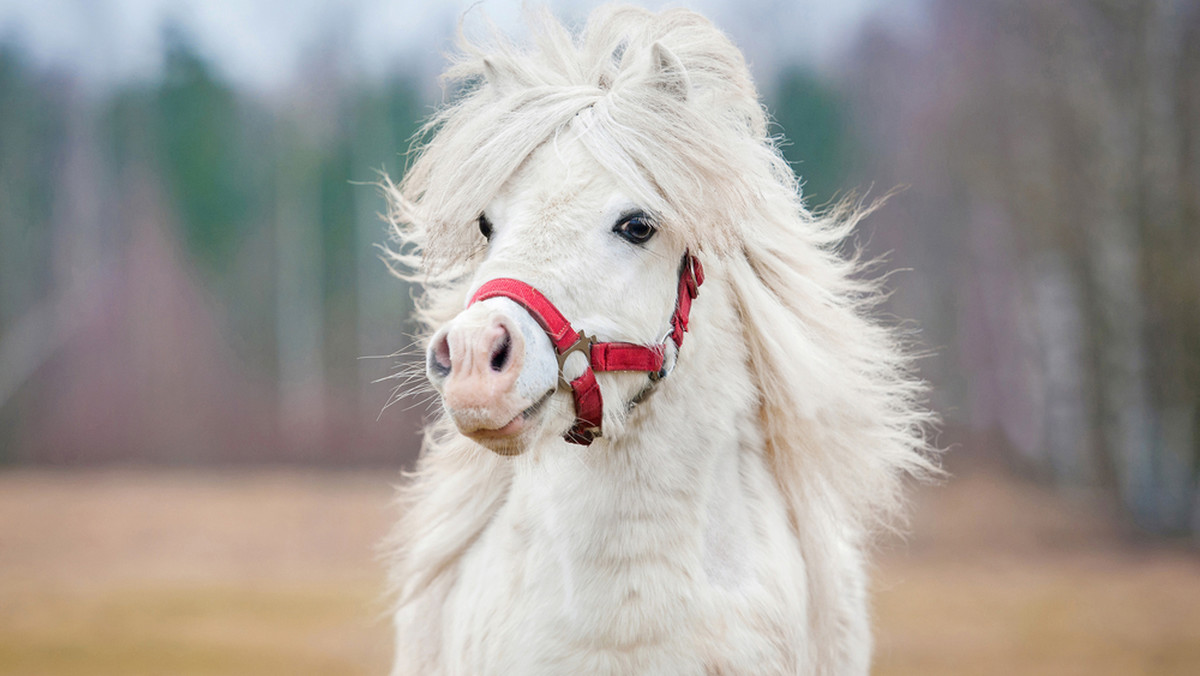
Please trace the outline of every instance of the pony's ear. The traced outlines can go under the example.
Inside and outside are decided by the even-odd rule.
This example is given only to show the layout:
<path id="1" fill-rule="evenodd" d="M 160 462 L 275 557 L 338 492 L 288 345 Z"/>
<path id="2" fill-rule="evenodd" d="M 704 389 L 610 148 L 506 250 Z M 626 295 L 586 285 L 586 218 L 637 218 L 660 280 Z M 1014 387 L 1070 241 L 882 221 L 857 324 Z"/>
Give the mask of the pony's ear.
<path id="1" fill-rule="evenodd" d="M 677 56 L 660 42 L 655 42 L 651 47 L 651 55 L 652 81 L 659 89 L 681 101 L 686 101 L 691 87 L 691 83 L 684 66 Z"/>

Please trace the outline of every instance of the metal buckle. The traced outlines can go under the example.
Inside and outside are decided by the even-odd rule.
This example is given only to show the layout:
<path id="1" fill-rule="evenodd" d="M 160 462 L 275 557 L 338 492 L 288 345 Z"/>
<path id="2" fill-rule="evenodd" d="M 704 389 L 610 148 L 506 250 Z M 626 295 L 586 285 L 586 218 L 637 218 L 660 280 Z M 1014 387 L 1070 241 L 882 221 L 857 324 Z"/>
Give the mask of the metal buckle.
<path id="1" fill-rule="evenodd" d="M 674 331 L 670 326 L 656 344 L 662 345 L 663 355 L 663 365 L 660 371 L 650 373 L 649 377 L 652 382 L 656 382 L 668 376 L 674 369 L 678 354 L 678 350 L 671 351 L 669 348 L 673 343 L 670 339 Z M 668 366 L 668 353 L 671 352 L 674 356 Z"/>
<path id="2" fill-rule="evenodd" d="M 696 271 L 697 259 L 695 256 L 688 253 L 686 264 L 686 275 L 687 273 L 686 285 L 689 297 L 694 300 L 698 295 L 698 289 L 702 281 Z"/>
<path id="3" fill-rule="evenodd" d="M 586 364 L 585 371 L 591 368 L 590 350 L 592 345 L 597 342 L 596 336 L 587 336 L 582 330 L 577 335 L 577 341 L 557 356 L 558 364 L 558 372 L 560 387 L 570 388 L 571 384 L 564 374 L 564 369 L 566 361 L 574 352 L 583 352 Z"/>
<path id="4" fill-rule="evenodd" d="M 664 364 L 662 368 L 659 372 L 651 373 L 650 378 L 652 381 L 657 382 L 669 376 L 673 371 L 677 362 L 678 356 L 678 348 L 671 350 L 668 346 L 664 346 L 664 352 L 663 356 Z"/>

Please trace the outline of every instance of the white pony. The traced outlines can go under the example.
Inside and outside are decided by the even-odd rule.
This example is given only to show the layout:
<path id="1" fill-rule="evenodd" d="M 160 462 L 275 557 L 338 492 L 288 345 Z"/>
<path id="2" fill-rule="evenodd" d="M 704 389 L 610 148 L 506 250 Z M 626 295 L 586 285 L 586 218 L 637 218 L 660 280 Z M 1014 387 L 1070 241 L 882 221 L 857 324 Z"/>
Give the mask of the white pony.
<path id="1" fill-rule="evenodd" d="M 447 76 L 465 88 L 427 127 L 428 140 L 399 187 L 386 182 L 397 246 L 393 254 L 425 288 L 418 312 L 428 336 L 428 376 L 442 398 L 444 415 L 428 429 L 419 466 L 400 492 L 401 515 L 388 547 L 395 600 L 395 675 L 580 674 L 867 674 L 871 650 L 864 551 L 874 529 L 897 514 L 903 476 L 930 472 L 922 433 L 929 417 L 899 337 L 870 318 L 880 292 L 840 250 L 859 215 L 853 208 L 816 218 L 801 204 L 797 181 L 775 147 L 743 57 L 724 35 L 695 13 L 605 6 L 574 36 L 543 12 L 531 12 L 531 41 L 520 46 L 494 34 L 485 47 L 468 43 Z"/>

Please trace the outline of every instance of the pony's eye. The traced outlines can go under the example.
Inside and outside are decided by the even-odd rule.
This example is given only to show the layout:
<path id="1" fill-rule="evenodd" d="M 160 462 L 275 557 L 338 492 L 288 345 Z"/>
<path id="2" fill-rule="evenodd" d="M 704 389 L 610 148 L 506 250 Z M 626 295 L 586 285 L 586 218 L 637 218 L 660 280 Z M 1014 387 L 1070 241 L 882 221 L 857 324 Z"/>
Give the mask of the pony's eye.
<path id="1" fill-rule="evenodd" d="M 492 233 L 492 225 L 485 215 L 481 214 L 478 219 L 478 226 L 481 233 L 487 240 L 490 240 Z"/>
<path id="2" fill-rule="evenodd" d="M 614 226 L 613 231 L 628 241 L 635 244 L 642 244 L 649 240 L 655 233 L 656 229 L 649 217 L 644 212 L 637 212 L 624 217 Z"/>

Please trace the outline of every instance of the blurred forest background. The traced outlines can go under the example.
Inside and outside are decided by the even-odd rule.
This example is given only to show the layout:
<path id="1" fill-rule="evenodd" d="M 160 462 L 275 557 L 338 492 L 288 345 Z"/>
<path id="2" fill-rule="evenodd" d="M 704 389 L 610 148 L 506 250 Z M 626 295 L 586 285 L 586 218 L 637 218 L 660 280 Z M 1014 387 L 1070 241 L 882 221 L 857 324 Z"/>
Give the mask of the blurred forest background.
<path id="1" fill-rule="evenodd" d="M 389 381 L 406 345 L 410 290 L 387 274 L 374 246 L 385 239 L 377 171 L 401 175 L 410 134 L 443 98 L 432 76 L 452 31 L 449 23 L 422 63 L 363 77 L 350 64 L 347 33 L 336 20 L 304 51 L 298 78 L 266 90 L 231 82 L 200 53 L 186 27 L 163 21 L 161 71 L 103 86 L 29 56 L 18 30 L 0 34 L 0 462 L 64 465 L 134 461 L 179 464 L 280 461 L 334 465 L 407 462 L 415 454 L 421 407 L 392 401 Z M 985 438 L 1009 450 L 1011 464 L 1051 482 L 1109 488 L 1139 527 L 1160 534 L 1196 533 L 1200 525 L 1200 4 L 1192 0 L 932 0 L 914 4 L 902 25 L 867 11 L 841 45 L 819 60 L 789 59 L 748 49 L 768 105 L 814 209 L 850 189 L 906 188 L 864 228 L 868 251 L 907 271 L 893 277 L 895 316 L 914 320 L 933 356 L 921 362 L 952 440 Z M 771 17 L 779 2 L 747 19 Z"/>
<path id="2" fill-rule="evenodd" d="M 0 0 L 0 674 L 382 673 L 389 658 L 381 563 L 371 553 L 391 522 L 389 483 L 415 458 L 425 402 L 395 398 L 393 374 L 411 357 L 411 288 L 389 275 L 376 247 L 386 240 L 377 172 L 401 176 L 411 134 L 447 96 L 436 82 L 458 18 L 469 4 L 406 1 Z M 889 315 L 916 328 L 928 356 L 919 363 L 945 425 L 940 438 L 953 479 L 917 492 L 911 541 L 882 551 L 875 586 L 878 674 L 1195 674 L 1200 663 L 1200 88 L 1200 0 L 843 0 L 839 2 L 695 0 L 744 50 L 812 209 L 850 193 L 900 191 L 865 223 L 858 239 L 892 274 Z M 482 7 L 505 27 L 518 27 L 519 2 L 488 1 Z M 558 0 L 555 11 L 580 22 L 593 2 Z"/>

